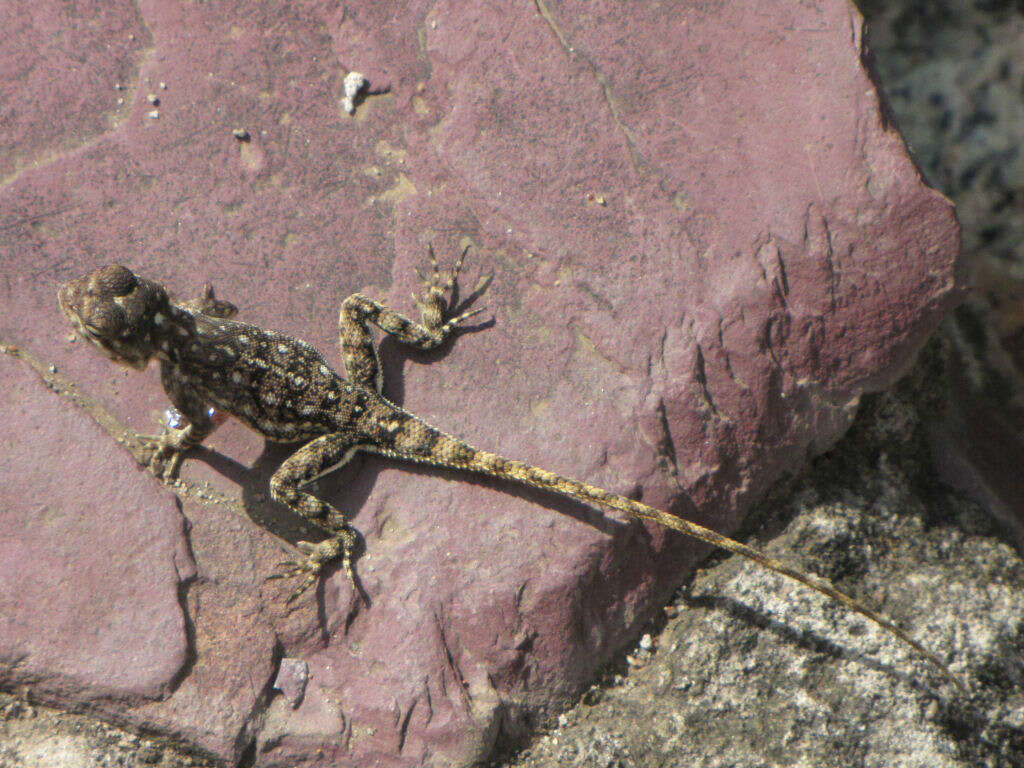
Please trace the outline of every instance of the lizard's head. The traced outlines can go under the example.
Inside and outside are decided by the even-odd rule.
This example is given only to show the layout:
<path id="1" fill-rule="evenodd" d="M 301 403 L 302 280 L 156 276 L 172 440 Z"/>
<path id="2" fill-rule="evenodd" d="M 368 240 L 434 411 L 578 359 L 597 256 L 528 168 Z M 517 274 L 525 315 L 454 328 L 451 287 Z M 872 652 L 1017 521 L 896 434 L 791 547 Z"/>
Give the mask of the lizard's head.
<path id="1" fill-rule="evenodd" d="M 126 267 L 112 265 L 97 269 L 82 277 L 61 285 L 58 294 L 59 306 L 80 336 L 98 347 L 103 353 L 116 362 L 143 370 L 155 352 L 160 328 L 168 316 L 169 300 L 163 288 L 157 284 L 138 277 Z"/>

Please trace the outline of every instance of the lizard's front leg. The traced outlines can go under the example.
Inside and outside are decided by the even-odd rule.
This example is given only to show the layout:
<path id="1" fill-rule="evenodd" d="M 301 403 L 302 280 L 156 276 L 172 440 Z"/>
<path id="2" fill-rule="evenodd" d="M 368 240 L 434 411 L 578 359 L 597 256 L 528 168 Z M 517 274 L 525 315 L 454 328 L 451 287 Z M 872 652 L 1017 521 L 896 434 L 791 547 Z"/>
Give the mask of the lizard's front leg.
<path id="1" fill-rule="evenodd" d="M 177 475 L 183 455 L 187 450 L 200 444 L 216 427 L 210 410 L 196 393 L 184 383 L 185 378 L 167 361 L 161 363 L 161 381 L 173 405 L 187 422 L 183 428 L 167 425 L 163 433 L 157 436 L 141 436 L 146 463 L 157 476 L 169 480 Z M 217 318 L 230 318 L 237 314 L 237 307 L 232 303 L 216 298 L 212 285 L 206 284 L 197 298 L 177 305 L 194 314 L 201 314 Z"/>
<path id="2" fill-rule="evenodd" d="M 314 584 L 318 576 L 330 562 L 341 556 L 342 566 L 356 591 L 360 593 L 352 565 L 352 555 L 358 540 L 356 531 L 348 522 L 344 514 L 331 505 L 300 489 L 321 476 L 345 464 L 360 446 L 350 434 L 338 432 L 325 435 L 312 440 L 283 462 L 270 481 L 271 496 L 277 501 L 289 507 L 293 512 L 326 528 L 332 533 L 332 537 L 317 543 L 301 541 L 296 545 L 307 557 L 303 560 L 293 560 L 280 564 L 281 570 L 269 578 L 286 578 L 306 574 L 289 598 L 289 603 Z"/>
<path id="3" fill-rule="evenodd" d="M 230 302 L 216 298 L 212 285 L 208 283 L 203 286 L 202 293 L 195 299 L 180 303 L 179 306 L 193 313 L 198 313 L 217 318 L 230 318 L 235 316 L 238 311 L 237 307 Z"/>
<path id="4" fill-rule="evenodd" d="M 208 407 L 171 363 L 162 360 L 160 368 L 161 382 L 173 406 L 179 411 L 186 422 L 185 426 L 178 428 L 169 426 L 158 436 L 139 436 L 143 446 L 143 459 L 154 474 L 165 481 L 177 476 L 183 453 L 200 444 L 213 430 L 215 425 L 209 413 Z"/>
<path id="5" fill-rule="evenodd" d="M 421 323 L 416 322 L 361 294 L 353 294 L 344 300 L 339 315 L 339 336 L 347 379 L 353 384 L 381 392 L 382 384 L 379 359 L 369 329 L 370 322 L 403 343 L 421 350 L 429 350 L 441 345 L 461 323 L 482 310 L 474 309 L 453 317 L 447 317 L 451 310 L 449 295 L 456 283 L 467 248 L 460 255 L 443 280 L 432 247 L 429 251 L 432 270 L 430 277 L 419 275 L 423 288 L 422 295 L 413 297 L 421 311 Z"/>

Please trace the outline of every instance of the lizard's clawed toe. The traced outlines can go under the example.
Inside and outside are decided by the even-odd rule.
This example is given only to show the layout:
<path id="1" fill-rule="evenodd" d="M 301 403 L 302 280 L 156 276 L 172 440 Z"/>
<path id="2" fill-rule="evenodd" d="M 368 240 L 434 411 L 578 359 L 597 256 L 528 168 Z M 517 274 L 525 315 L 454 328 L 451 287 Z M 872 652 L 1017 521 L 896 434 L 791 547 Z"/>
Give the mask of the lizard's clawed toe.
<path id="1" fill-rule="evenodd" d="M 337 539 L 327 539 L 316 543 L 302 541 L 296 542 L 296 548 L 307 556 L 303 559 L 294 559 L 278 562 L 275 571 L 265 578 L 269 581 L 304 576 L 296 588 L 285 601 L 291 603 L 312 586 L 328 564 L 342 554 L 344 549 L 343 543 Z M 350 571 L 347 555 L 344 559 L 347 571 Z"/>
<path id="2" fill-rule="evenodd" d="M 417 303 L 433 299 L 443 298 L 456 287 L 459 275 L 466 255 L 469 249 L 469 245 L 464 248 L 452 266 L 446 270 L 446 276 L 442 279 L 442 270 L 439 266 L 432 245 L 428 245 L 428 252 L 431 269 L 429 276 L 424 274 L 417 267 L 415 271 L 423 288 L 422 297 L 417 299 Z"/>
<path id="3" fill-rule="evenodd" d="M 289 578 L 300 574 L 304 572 L 304 561 L 290 560 L 278 562 L 275 566 L 276 570 L 266 577 L 266 580 L 277 580 Z"/>
<path id="4" fill-rule="evenodd" d="M 293 602 L 316 582 L 319 573 L 309 571 L 306 561 L 284 561 L 277 564 L 278 570 L 266 577 L 266 581 L 287 579 L 306 574 L 304 577 L 286 599 L 287 604 Z"/>
<path id="5" fill-rule="evenodd" d="M 157 460 L 154 468 L 154 472 L 165 481 L 173 481 L 178 477 L 182 459 L 182 451 L 174 451 L 165 457 L 161 457 Z"/>
<path id="6" fill-rule="evenodd" d="M 442 340 L 452 331 L 469 318 L 481 312 L 480 308 L 463 312 L 453 317 L 449 315 L 459 310 L 459 293 L 458 280 L 469 246 L 463 249 L 451 267 L 443 269 L 439 266 L 432 245 L 428 245 L 428 252 L 431 269 L 429 275 L 424 275 L 420 269 L 415 270 L 422 287 L 422 292 L 418 295 L 413 294 L 413 299 L 420 310 L 424 325 L 438 335 L 438 339 Z M 469 304 L 484 292 L 493 277 L 493 272 L 478 279 L 472 295 L 462 306 Z"/>
<path id="7" fill-rule="evenodd" d="M 174 445 L 163 434 L 156 436 L 140 436 L 141 447 L 140 462 L 149 469 L 152 474 L 162 481 L 167 482 L 173 481 L 178 475 L 182 458 L 182 450 Z"/>
<path id="8" fill-rule="evenodd" d="M 447 321 L 447 324 L 452 327 L 455 327 L 472 317 L 485 311 L 486 307 L 480 307 L 469 310 Z"/>
<path id="9" fill-rule="evenodd" d="M 266 577 L 266 581 L 289 579 L 305 575 L 286 599 L 286 603 L 292 603 L 316 582 L 319 572 L 309 570 L 308 560 L 290 560 L 278 563 L 275 571 Z"/>
<path id="10" fill-rule="evenodd" d="M 298 584 L 296 588 L 286 599 L 286 603 L 291 603 L 301 596 L 304 592 L 315 584 L 317 577 L 315 574 L 310 574 Z"/>

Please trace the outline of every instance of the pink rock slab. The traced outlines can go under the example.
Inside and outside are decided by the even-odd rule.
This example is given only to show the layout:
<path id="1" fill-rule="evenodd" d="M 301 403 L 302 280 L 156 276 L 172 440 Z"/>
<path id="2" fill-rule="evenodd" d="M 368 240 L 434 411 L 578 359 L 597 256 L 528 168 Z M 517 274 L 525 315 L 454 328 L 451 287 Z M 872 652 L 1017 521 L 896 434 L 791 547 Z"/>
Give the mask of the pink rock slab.
<path id="1" fill-rule="evenodd" d="M 428 242 L 444 255 L 471 243 L 464 295 L 479 273 L 495 273 L 484 303 L 495 322 L 432 356 L 408 354 L 389 341 L 382 345 L 388 397 L 474 444 L 621 492 L 731 532 L 766 487 L 842 434 L 862 393 L 891 383 L 965 286 L 952 205 L 923 184 L 865 69 L 861 18 L 846 0 L 711 4 L 537 3 L 194 3 L 28 0 L 7 4 L 0 75 L 0 340 L 32 350 L 135 430 L 151 433 L 167 403 L 154 372 L 126 374 L 69 337 L 54 300 L 58 284 L 99 264 L 120 261 L 190 297 L 208 280 L 251 321 L 303 337 L 332 355 L 339 301 L 358 289 L 407 310 Z M 178 736 L 218 757 L 269 766 L 461 765 L 487 754 L 500 728 L 515 729 L 523 716 L 564 702 L 635 634 L 704 550 L 681 538 L 578 505 L 499 484 L 361 459 L 320 483 L 319 494 L 350 513 L 367 546 L 357 566 L 374 604 L 358 609 L 342 573 L 287 610 L 280 590 L 261 586 L 286 549 L 255 520 L 296 539 L 301 526 L 265 499 L 267 478 L 286 453 L 229 421 L 184 468 L 185 480 L 240 499 L 253 521 L 214 505 L 186 502 L 187 532 L 165 490 L 69 403 L 51 394 L 14 359 L 0 358 L 4 394 L 0 575 L 17 593 L 2 622 L 0 686 L 31 682 L 37 694 Z M 305 661 L 310 674 L 298 709 L 272 688 L 281 657 Z M 351 69 L 367 75 L 373 90 L 350 117 L 341 107 L 342 79 Z"/>

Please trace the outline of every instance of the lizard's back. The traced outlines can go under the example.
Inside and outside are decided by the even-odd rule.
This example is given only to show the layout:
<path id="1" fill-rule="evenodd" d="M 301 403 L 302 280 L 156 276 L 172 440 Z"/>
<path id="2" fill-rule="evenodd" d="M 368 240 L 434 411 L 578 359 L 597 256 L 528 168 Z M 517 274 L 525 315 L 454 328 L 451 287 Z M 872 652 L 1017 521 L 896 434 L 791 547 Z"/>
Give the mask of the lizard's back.
<path id="1" fill-rule="evenodd" d="M 283 334 L 231 319 L 213 317 L 178 306 L 181 311 L 166 349 L 161 349 L 161 365 L 172 369 L 165 372 L 194 389 L 204 401 L 219 411 L 227 412 L 270 439 L 285 442 L 304 440 L 332 431 L 340 404 L 351 396 L 353 387 L 328 365 L 320 353 L 310 344 Z"/>

